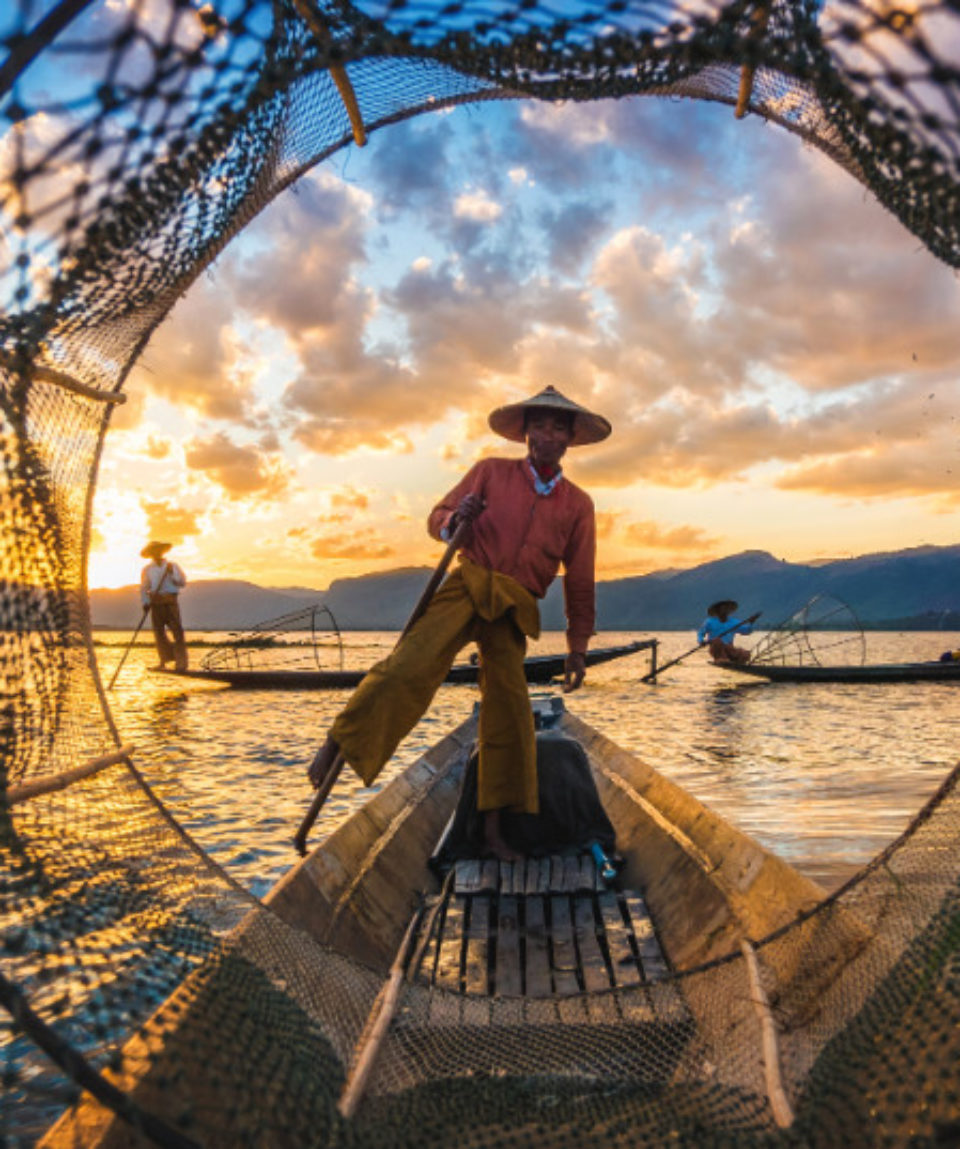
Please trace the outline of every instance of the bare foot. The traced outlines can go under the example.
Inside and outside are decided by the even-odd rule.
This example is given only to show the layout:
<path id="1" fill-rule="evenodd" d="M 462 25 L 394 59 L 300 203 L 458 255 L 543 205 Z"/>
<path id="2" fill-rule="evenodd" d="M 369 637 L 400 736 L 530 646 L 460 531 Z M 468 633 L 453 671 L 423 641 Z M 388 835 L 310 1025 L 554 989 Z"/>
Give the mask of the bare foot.
<path id="1" fill-rule="evenodd" d="M 484 847 L 486 851 L 501 861 L 512 862 L 521 860 L 523 856 L 511 848 L 502 837 L 500 830 L 500 809 L 486 811 L 484 818 Z"/>
<path id="2" fill-rule="evenodd" d="M 505 862 L 516 862 L 523 860 L 523 855 L 519 854 L 506 844 L 502 838 L 493 839 L 485 838 L 484 846 L 486 853 L 492 855 L 499 860 Z"/>
<path id="3" fill-rule="evenodd" d="M 339 751 L 338 745 L 329 735 L 314 758 L 308 770 L 308 775 L 310 782 L 314 789 L 318 789 L 333 765 Z"/>

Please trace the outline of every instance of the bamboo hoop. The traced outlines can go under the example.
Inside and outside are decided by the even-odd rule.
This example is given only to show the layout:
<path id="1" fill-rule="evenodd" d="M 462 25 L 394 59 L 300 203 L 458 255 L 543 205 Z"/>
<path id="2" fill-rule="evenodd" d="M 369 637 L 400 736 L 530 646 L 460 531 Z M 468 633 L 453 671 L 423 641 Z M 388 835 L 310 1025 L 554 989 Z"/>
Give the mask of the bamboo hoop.
<path id="1" fill-rule="evenodd" d="M 781 1128 L 789 1128 L 794 1120 L 794 1115 L 782 1083 L 780 1068 L 777 1028 L 766 994 L 762 986 L 756 952 L 749 940 L 743 939 L 740 946 L 746 961 L 751 994 L 760 1022 L 765 1081 L 768 1097 L 776 1124 Z"/>
<path id="2" fill-rule="evenodd" d="M 8 789 L 6 793 L 6 802 L 8 807 L 32 798 L 64 789 L 75 782 L 98 773 L 108 767 L 127 761 L 133 753 L 135 748 L 133 744 L 128 744 L 109 754 L 94 759 L 76 768 L 54 775 L 45 775 L 23 785 Z"/>

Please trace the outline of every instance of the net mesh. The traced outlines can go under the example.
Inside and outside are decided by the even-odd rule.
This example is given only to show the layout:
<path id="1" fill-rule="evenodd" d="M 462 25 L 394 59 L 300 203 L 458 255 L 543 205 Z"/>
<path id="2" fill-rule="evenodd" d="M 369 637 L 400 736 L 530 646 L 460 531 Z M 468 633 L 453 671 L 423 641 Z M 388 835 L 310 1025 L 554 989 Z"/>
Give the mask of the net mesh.
<path id="1" fill-rule="evenodd" d="M 751 663 L 761 665 L 804 666 L 861 666 L 865 661 L 866 645 L 862 626 L 851 606 L 831 595 L 817 595 L 762 638 L 751 653 Z"/>
<path id="2" fill-rule="evenodd" d="M 339 628 L 331 611 L 323 603 L 317 603 L 258 624 L 246 631 L 233 634 L 203 657 L 200 665 L 204 671 L 254 672 L 259 671 L 342 671 L 344 665 L 343 644 Z"/>
<path id="3" fill-rule="evenodd" d="M 769 1100 L 747 960 L 739 955 L 653 986 L 586 996 L 573 1017 L 551 1003 L 471 1002 L 413 985 L 405 988 L 365 1107 L 347 1122 L 334 1105 L 384 974 L 317 944 L 259 904 L 197 848 L 154 798 L 122 743 L 96 670 L 85 584 L 91 498 L 103 437 L 136 355 L 184 290 L 262 208 L 307 169 L 363 135 L 424 112 L 482 99 L 677 96 L 720 101 L 779 124 L 832 157 L 874 194 L 939 260 L 960 267 L 960 9 L 955 0 L 660 5 L 639 2 L 367 4 L 222 0 L 198 8 L 184 0 L 13 0 L 0 15 L 0 111 L 5 125 L 0 156 L 0 401 L 2 408 L 0 667 L 3 687 L 0 918 L 4 1007 L 2 1135 L 12 1145 L 33 1144 L 50 1120 L 99 1080 L 118 1085 L 108 1104 L 126 1114 L 113 1143 L 236 1145 L 485 1145 L 697 1144 L 956 1143 L 960 1118 L 960 813 L 953 776 L 900 842 L 812 916 L 757 948 L 760 972 L 779 1032 L 784 1091 L 797 1116 L 789 1129 L 777 1126 Z M 110 1114 L 85 1103 L 59 1143 L 90 1144 Z"/>

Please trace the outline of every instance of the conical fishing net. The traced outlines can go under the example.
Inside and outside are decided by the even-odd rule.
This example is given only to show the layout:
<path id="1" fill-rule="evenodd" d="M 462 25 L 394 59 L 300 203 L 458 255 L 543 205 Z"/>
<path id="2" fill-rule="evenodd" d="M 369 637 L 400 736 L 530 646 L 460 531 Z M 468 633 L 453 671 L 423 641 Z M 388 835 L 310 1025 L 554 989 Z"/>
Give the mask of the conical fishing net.
<path id="1" fill-rule="evenodd" d="M 327 672 L 344 670 L 343 644 L 340 630 L 330 609 L 322 603 L 315 603 L 270 620 L 266 620 L 244 631 L 231 634 L 202 657 L 201 666 L 204 671 L 254 673 L 258 672 L 315 671 Z"/>
<path id="2" fill-rule="evenodd" d="M 829 595 L 817 595 L 758 641 L 751 655 L 751 664 L 794 666 L 861 666 L 865 659 L 865 640 L 862 625 L 853 609 L 843 601 Z"/>
<path id="3" fill-rule="evenodd" d="M 85 580 L 92 492 L 104 436 L 133 362 L 180 295 L 262 208 L 312 166 L 363 136 L 414 115 L 480 99 L 680 96 L 719 101 L 774 122 L 837 160 L 940 260 L 960 267 L 960 9 L 955 1 L 690 4 L 591 2 L 316 4 L 311 0 L 216 0 L 199 8 L 183 0 L 10 0 L 0 12 L 0 110 L 4 123 L 0 193 L 3 568 L 0 572 L 3 780 L 0 809 L 3 1043 L 2 1137 L 11 1145 L 33 1144 L 49 1121 L 84 1097 L 75 1125 L 60 1126 L 48 1143 L 166 1144 L 215 1146 L 466 1145 L 957 1144 L 960 1132 L 960 820 L 955 775 L 894 848 L 810 917 L 755 948 L 756 971 L 744 952 L 662 983 L 592 995 L 575 1021 L 550 1006 L 495 999 L 467 1012 L 443 990 L 406 986 L 363 1108 L 348 1120 L 335 1107 L 354 1049 L 385 978 L 385 962 L 352 960 L 256 902 L 200 851 L 152 795 L 109 708 L 92 646 Z M 769 1074 L 771 1029 L 793 1124 L 775 1111 Z M 757 1016 L 758 982 L 771 1003 L 764 1022 Z M 402 804 L 383 819 L 384 832 L 403 823 Z"/>

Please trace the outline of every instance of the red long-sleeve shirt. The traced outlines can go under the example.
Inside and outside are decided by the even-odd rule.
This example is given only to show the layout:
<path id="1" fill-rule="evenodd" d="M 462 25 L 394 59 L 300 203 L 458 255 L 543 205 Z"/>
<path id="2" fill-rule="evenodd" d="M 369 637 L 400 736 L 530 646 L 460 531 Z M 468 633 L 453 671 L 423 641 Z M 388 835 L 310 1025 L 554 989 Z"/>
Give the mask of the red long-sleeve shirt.
<path id="1" fill-rule="evenodd" d="M 564 596 L 569 650 L 584 653 L 595 628 L 595 562 L 596 540 L 594 506 L 588 494 L 563 477 L 549 495 L 538 495 L 528 460 L 490 458 L 478 462 L 432 510 L 427 523 L 430 534 L 439 541 L 464 495 L 475 492 L 484 500 L 485 508 L 475 521 L 471 535 L 461 549 L 464 555 L 477 564 L 512 577 L 539 598 L 543 597 L 562 563 L 564 568 Z"/>

